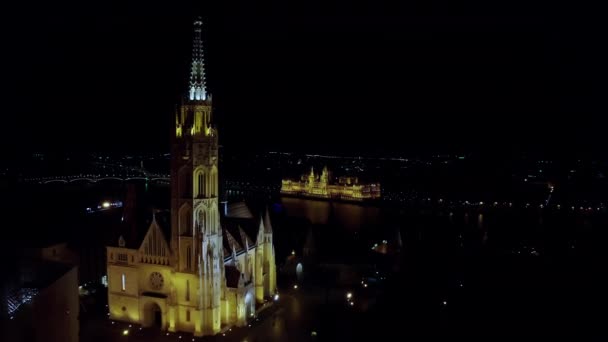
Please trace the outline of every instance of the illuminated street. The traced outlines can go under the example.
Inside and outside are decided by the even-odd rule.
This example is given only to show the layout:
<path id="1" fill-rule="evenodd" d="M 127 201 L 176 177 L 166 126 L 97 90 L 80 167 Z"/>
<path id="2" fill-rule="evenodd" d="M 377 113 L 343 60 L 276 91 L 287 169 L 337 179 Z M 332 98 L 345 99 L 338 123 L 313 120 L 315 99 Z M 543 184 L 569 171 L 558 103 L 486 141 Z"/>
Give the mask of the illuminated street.
<path id="1" fill-rule="evenodd" d="M 329 297 L 329 305 L 323 305 L 324 296 L 323 292 L 315 290 L 307 290 L 300 288 L 281 293 L 278 303 L 261 310 L 257 319 L 251 321 L 250 327 L 234 328 L 218 336 L 194 337 L 190 334 L 161 332 L 154 329 L 141 329 L 133 324 L 129 329 L 129 324 L 118 322 L 112 323 L 108 320 L 100 321 L 91 321 L 82 330 L 81 340 L 102 342 L 119 341 L 207 341 L 298 341 L 323 340 L 323 326 L 331 326 L 331 329 L 347 331 L 349 326 L 348 313 L 351 309 L 345 304 L 345 298 L 341 291 L 332 291 Z M 321 321 L 330 313 L 336 313 L 331 321 Z"/>

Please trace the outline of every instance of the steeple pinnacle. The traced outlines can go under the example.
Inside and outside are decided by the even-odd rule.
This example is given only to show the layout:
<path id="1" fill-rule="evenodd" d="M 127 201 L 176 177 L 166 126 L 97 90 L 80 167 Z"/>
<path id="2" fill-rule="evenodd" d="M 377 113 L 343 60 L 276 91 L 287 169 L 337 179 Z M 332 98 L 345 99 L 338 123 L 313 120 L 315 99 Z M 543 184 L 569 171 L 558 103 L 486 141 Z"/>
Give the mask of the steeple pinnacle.
<path id="1" fill-rule="evenodd" d="M 189 100 L 206 100 L 208 95 L 207 93 L 205 81 L 204 58 L 203 44 L 202 39 L 202 29 L 203 23 L 200 17 L 194 21 L 194 34 L 193 41 L 192 60 L 189 87 Z"/>

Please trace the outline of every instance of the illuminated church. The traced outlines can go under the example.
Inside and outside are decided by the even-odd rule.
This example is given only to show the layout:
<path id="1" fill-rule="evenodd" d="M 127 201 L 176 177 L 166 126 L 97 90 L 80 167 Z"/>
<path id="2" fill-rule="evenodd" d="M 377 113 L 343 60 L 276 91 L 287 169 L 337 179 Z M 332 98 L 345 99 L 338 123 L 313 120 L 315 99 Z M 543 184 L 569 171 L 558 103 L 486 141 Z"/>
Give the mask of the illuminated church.
<path id="1" fill-rule="evenodd" d="M 212 99 L 206 88 L 203 58 L 202 21 L 194 21 L 193 55 L 188 93 L 177 110 L 171 153 L 171 215 L 155 214 L 143 239 L 136 241 L 120 235 L 116 246 L 107 247 L 108 298 L 110 319 L 150 326 L 158 326 L 163 330 L 189 332 L 196 336 L 213 335 L 230 326 L 242 326 L 247 324 L 247 319 L 255 315 L 255 306 L 276 293 L 276 268 L 273 243 L 273 234 L 268 211 L 256 218 L 245 206 L 238 208 L 240 214 L 230 218 L 227 212 L 218 210 L 218 135 L 212 116 Z"/>

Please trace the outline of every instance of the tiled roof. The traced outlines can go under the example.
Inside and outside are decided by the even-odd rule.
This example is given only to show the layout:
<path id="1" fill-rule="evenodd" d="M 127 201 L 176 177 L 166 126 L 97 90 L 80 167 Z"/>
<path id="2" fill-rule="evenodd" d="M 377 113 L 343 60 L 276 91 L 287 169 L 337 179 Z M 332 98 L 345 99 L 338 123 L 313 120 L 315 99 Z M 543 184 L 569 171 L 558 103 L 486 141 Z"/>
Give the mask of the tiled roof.
<path id="1" fill-rule="evenodd" d="M 245 202 L 238 202 L 236 203 L 232 203 L 227 205 L 226 211 L 224 212 L 224 216 L 233 218 L 237 218 L 248 219 L 253 218 L 253 216 L 250 210 Z"/>

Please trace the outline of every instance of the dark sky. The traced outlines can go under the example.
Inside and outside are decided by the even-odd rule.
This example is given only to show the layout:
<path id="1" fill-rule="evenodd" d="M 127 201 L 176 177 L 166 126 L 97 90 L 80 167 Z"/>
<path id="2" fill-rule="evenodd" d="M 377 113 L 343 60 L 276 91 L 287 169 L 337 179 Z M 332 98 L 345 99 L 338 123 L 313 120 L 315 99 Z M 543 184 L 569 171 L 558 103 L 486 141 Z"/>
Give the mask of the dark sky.
<path id="1" fill-rule="evenodd" d="M 218 1 L 214 4 L 130 1 L 96 1 L 29 2 L 4 8 L 3 30 L 4 87 L 0 131 L 3 147 L 15 151 L 48 150 L 168 151 L 173 109 L 186 85 L 192 20 L 199 13 L 205 18 L 208 79 L 220 124 L 220 140 L 229 147 L 277 150 L 404 153 L 482 151 L 499 153 L 513 149 L 554 153 L 603 152 L 606 107 L 606 23 L 599 8 L 577 2 L 573 4 L 481 1 L 456 4 L 446 1 L 401 1 L 401 6 L 375 1 L 353 5 L 353 1 L 327 2 L 293 1 Z"/>

